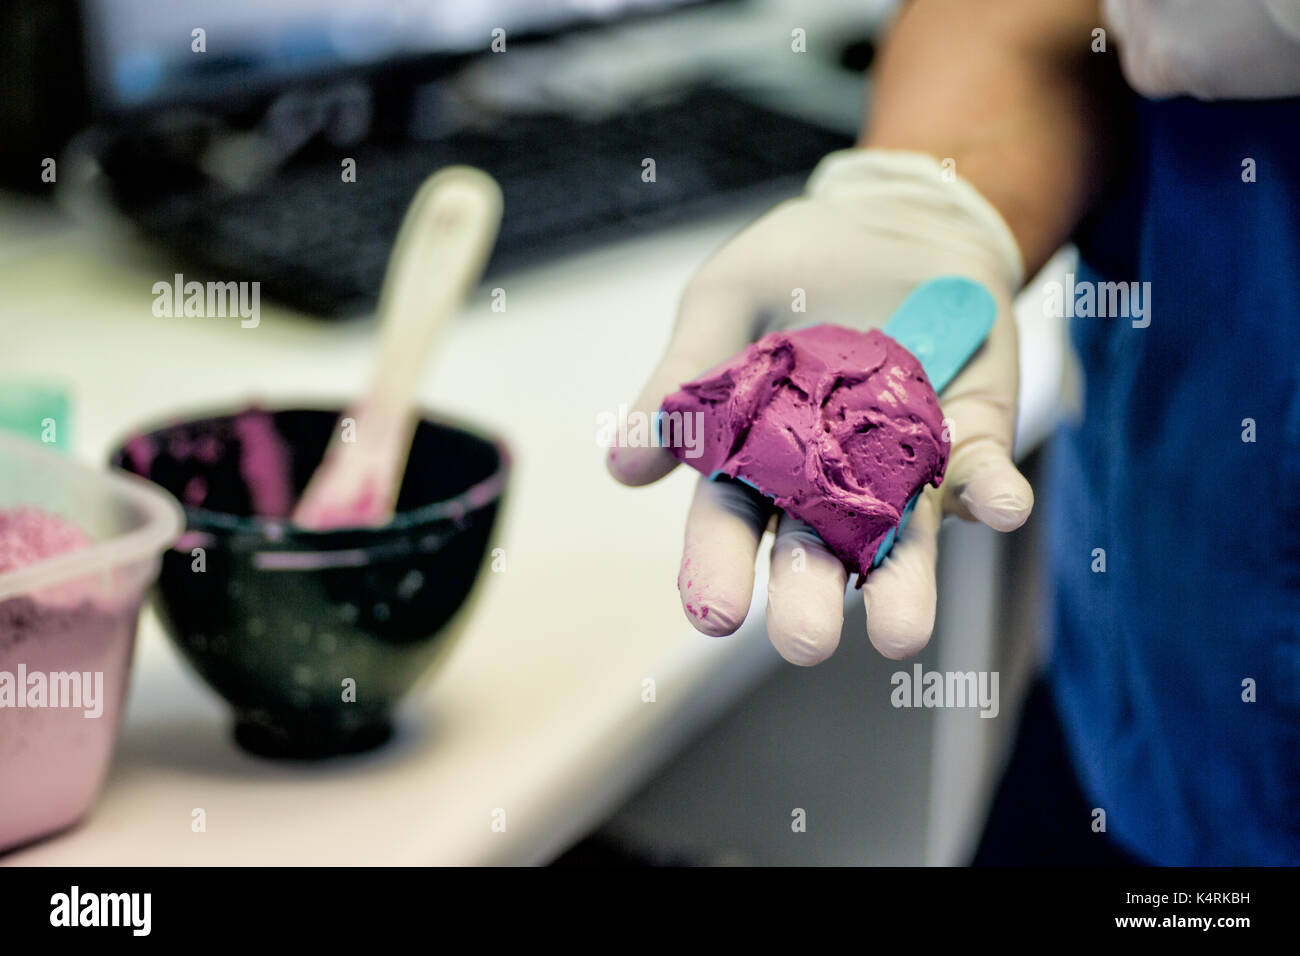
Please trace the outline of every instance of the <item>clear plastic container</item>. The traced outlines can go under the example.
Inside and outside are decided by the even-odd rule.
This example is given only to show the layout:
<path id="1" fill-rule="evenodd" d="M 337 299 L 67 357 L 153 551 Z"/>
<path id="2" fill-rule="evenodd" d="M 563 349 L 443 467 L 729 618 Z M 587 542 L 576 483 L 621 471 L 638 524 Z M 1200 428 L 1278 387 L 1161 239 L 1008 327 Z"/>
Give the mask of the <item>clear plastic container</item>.
<path id="1" fill-rule="evenodd" d="M 121 719 L 139 612 L 146 593 L 158 573 L 161 553 L 180 536 L 184 520 L 178 503 L 156 486 L 119 471 L 111 472 L 86 467 L 27 439 L 0 433 L 0 510 L 32 505 L 78 524 L 94 541 L 92 546 L 0 573 L 0 852 L 72 825 L 90 809 L 105 778 Z"/>

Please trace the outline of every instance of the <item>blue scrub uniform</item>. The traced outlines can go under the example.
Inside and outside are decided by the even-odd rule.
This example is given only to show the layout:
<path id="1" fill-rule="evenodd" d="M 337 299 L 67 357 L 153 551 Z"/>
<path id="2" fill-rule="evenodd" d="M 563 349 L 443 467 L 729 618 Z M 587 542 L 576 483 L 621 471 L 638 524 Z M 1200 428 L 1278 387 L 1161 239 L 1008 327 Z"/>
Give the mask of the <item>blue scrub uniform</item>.
<path id="1" fill-rule="evenodd" d="M 1061 428 L 1053 447 L 1049 506 L 1054 646 L 1048 676 L 1075 767 L 1091 804 L 1105 810 L 1108 834 L 1143 859 L 1161 865 L 1300 864 L 1300 100 L 1206 103 L 1183 99 L 1138 102 L 1133 152 L 1123 160 L 1125 180 L 1081 232 L 1077 281 L 1150 281 L 1150 326 L 1138 328 L 1125 318 L 1073 318 L 1070 331 L 1086 377 L 1083 420 Z M 1255 182 L 1242 181 L 1247 159 L 1254 161 Z M 1094 570 L 1098 548 L 1105 551 L 1105 573 Z"/>

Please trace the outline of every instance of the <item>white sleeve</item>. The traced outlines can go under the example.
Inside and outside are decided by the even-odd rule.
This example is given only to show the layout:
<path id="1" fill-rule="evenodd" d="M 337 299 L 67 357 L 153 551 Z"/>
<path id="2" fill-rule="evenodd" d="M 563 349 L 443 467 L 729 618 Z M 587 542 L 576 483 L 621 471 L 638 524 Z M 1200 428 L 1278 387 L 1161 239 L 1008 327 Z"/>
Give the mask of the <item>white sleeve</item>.
<path id="1" fill-rule="evenodd" d="M 1152 98 L 1186 94 L 1202 99 L 1257 99 L 1300 95 L 1300 0 L 1104 0 L 1103 15 L 1118 51 L 1126 80 L 1139 92 Z"/>

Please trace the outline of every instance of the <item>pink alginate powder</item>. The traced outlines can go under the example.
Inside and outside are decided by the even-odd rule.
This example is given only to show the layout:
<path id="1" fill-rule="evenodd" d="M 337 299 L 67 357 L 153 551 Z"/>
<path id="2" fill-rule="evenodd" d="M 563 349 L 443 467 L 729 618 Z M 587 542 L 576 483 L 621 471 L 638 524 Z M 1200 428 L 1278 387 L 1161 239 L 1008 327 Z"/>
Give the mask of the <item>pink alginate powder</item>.
<path id="1" fill-rule="evenodd" d="M 103 593 L 96 580 L 63 582 L 48 591 L 23 593 L 0 601 L 0 851 L 70 825 L 88 811 L 105 776 L 121 714 L 141 595 Z M 94 542 L 81 528 L 61 516 L 29 505 L 0 510 L 0 574 L 91 546 Z"/>

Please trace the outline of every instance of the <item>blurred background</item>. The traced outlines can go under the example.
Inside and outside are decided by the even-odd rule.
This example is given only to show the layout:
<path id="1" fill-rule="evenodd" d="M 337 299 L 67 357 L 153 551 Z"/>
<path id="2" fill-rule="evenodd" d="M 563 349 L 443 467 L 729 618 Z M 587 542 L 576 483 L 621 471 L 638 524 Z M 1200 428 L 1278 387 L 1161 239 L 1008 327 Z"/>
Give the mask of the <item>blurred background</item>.
<path id="1" fill-rule="evenodd" d="M 424 177 L 452 162 L 478 166 L 496 177 L 506 198 L 501 232 L 484 281 L 448 329 L 422 380 L 421 404 L 503 438 L 515 469 L 496 537 L 501 559 L 483 573 L 453 653 L 405 704 L 395 739 L 372 753 L 307 763 L 262 760 L 235 747 L 225 706 L 168 644 L 155 615 L 145 612 L 118 753 L 96 810 L 76 829 L 1 857 L 11 863 L 550 863 L 963 864 L 971 853 L 1034 661 L 1039 581 L 1034 525 L 1003 539 L 983 527 L 946 526 L 936 638 L 919 661 L 928 669 L 1001 671 L 1001 715 L 891 708 L 889 663 L 867 644 L 861 605 L 851 591 L 844 640 L 831 662 L 807 671 L 783 665 L 763 632 L 764 567 L 748 624 L 731 639 L 703 639 L 683 619 L 673 584 L 691 475 L 633 493 L 607 478 L 594 437 L 598 416 L 631 399 L 662 349 L 682 284 L 716 246 L 780 197 L 793 195 L 821 156 L 851 143 L 869 110 L 871 60 L 895 4 L 886 0 L 223 0 L 10 0 L 0 11 L 0 198 L 0 424 L 22 431 L 57 408 L 60 452 L 96 466 L 134 429 L 206 409 L 346 401 L 365 387 L 375 304 L 402 213 Z M 1061 329 L 1030 286 L 1019 304 L 1023 361 L 1019 455 L 1035 481 L 1035 451 L 1056 418 L 1065 359 Z M 158 315 L 153 287 L 184 280 L 260 283 L 260 315 L 253 327 L 232 317 Z M 189 827 L 197 807 L 212 821 L 206 835 Z M 1038 281 L 1066 270 L 1063 252 Z"/>

